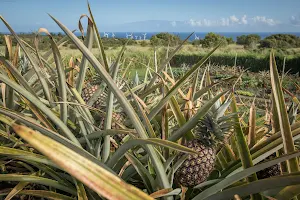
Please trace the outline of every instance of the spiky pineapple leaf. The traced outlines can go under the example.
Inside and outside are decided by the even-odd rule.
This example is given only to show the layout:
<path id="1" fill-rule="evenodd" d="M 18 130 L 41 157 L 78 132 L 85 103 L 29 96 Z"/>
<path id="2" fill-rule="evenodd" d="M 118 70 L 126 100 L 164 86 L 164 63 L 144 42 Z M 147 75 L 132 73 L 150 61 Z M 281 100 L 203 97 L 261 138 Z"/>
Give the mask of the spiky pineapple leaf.
<path id="1" fill-rule="evenodd" d="M 288 186 L 286 187 L 278 193 L 275 197 L 277 200 L 284 200 L 291 199 L 296 196 L 300 194 L 300 186 L 298 185 L 291 185 L 293 186 Z"/>
<path id="2" fill-rule="evenodd" d="M 286 155 L 284 155 L 270 161 L 265 162 L 243 170 L 231 176 L 225 178 L 225 179 L 218 183 L 210 187 L 202 192 L 194 198 L 194 200 L 201 199 L 209 199 L 209 197 L 213 195 L 227 187 L 236 182 L 242 179 L 247 177 L 252 174 L 279 163 L 287 160 L 293 158 L 300 156 L 300 152 L 295 152 L 297 153 L 293 153 Z M 248 185 L 251 184 L 255 184 L 260 182 L 258 181 L 253 181 L 255 182 L 248 183 Z M 251 194 L 258 193 L 254 191 L 250 191 L 253 192 L 249 194 Z M 262 189 L 258 192 L 263 191 Z"/>
<path id="3" fill-rule="evenodd" d="M 109 199 L 152 199 L 146 194 L 134 187 L 124 182 L 116 176 L 108 171 L 87 159 L 81 156 L 71 149 L 29 128 L 20 125 L 14 124 L 12 127 L 16 133 L 30 144 L 39 151 L 46 155 L 50 159 L 66 171 L 79 180 L 98 193 Z M 102 184 L 104 182 L 107 184 Z"/>
<path id="4" fill-rule="evenodd" d="M 61 55 L 57 46 L 57 45 L 52 36 L 47 29 L 41 28 L 40 28 L 38 32 L 41 33 L 45 33 L 49 36 L 54 59 L 58 77 L 58 89 L 59 97 L 60 101 L 66 102 L 67 100 L 66 80 L 65 72 L 64 71 L 64 67 L 62 61 Z M 65 125 L 67 123 L 68 113 L 68 109 L 67 104 L 63 104 L 60 104 L 60 118 Z"/>
<path id="5" fill-rule="evenodd" d="M 4 200 L 10 200 L 15 196 L 26 187 L 29 183 L 30 182 L 19 182 L 9 193 Z"/>
<path id="6" fill-rule="evenodd" d="M 32 94 L 16 83 L 11 80 L 5 76 L 0 74 L 0 80 L 1 80 L 11 87 L 16 91 L 23 96 L 34 105 L 41 111 L 62 130 L 62 131 L 71 141 L 80 146 L 80 144 L 77 139 L 67 126 L 44 104 L 37 98 Z"/>
<path id="7" fill-rule="evenodd" d="M 29 85 L 25 78 L 22 76 L 15 66 L 13 66 L 11 62 L 7 60 L 2 57 L 0 57 L 0 60 L 4 65 L 12 74 L 20 83 L 21 84 L 22 84 L 25 89 L 29 91 L 29 92 L 37 97 L 37 96 L 33 89 Z"/>
<path id="8" fill-rule="evenodd" d="M 165 189 L 157 191 L 149 195 L 152 197 L 156 199 L 159 198 L 170 196 L 178 196 L 181 192 L 182 190 L 179 188 L 175 189 L 169 188 L 171 189 Z"/>
<path id="9" fill-rule="evenodd" d="M 286 176 L 281 176 L 276 178 L 272 178 L 260 180 L 240 186 L 225 190 L 221 192 L 211 196 L 207 198 L 204 199 L 207 200 L 226 200 L 232 198 L 234 195 L 245 196 L 257 193 L 266 191 L 274 188 L 278 188 L 288 186 L 292 184 L 299 184 L 300 182 L 300 176 L 298 175 L 294 175 L 290 176 L 288 175 L 284 175 Z M 197 200 L 197 198 L 194 198 L 194 200 Z"/>
<path id="10" fill-rule="evenodd" d="M 59 26 L 70 38 L 78 48 L 87 58 L 96 71 L 114 94 L 117 99 L 121 105 L 131 121 L 140 137 L 146 139 L 147 135 L 140 120 L 135 113 L 133 108 L 126 98 L 123 93 L 114 82 L 110 75 L 108 73 L 93 54 L 86 48 L 74 34 L 55 18 L 51 16 L 51 17 Z M 156 172 L 158 176 L 158 182 L 162 188 L 170 188 L 170 184 L 166 174 L 163 169 L 162 163 L 158 156 L 153 147 L 149 146 L 145 146 L 148 152 L 150 157 L 153 161 Z"/>
<path id="11" fill-rule="evenodd" d="M 253 161 L 254 164 L 258 163 L 262 161 L 277 151 L 283 148 L 282 136 L 281 138 L 280 136 L 280 132 L 276 133 L 279 134 L 279 138 L 271 142 L 267 140 L 261 144 L 264 144 L 258 148 L 253 149 L 253 151 L 251 151 L 251 154 Z M 232 163 L 226 170 L 222 172 L 222 176 L 220 177 L 224 178 L 230 174 L 234 174 L 238 172 L 242 171 L 242 169 L 240 159 L 238 159 L 238 160 Z M 296 129 L 292 131 L 293 136 L 293 140 L 295 140 L 300 139 L 300 128 L 296 128 Z"/>
<path id="12" fill-rule="evenodd" d="M 147 139 L 136 139 L 130 140 L 125 143 L 118 148 L 117 150 L 109 160 L 107 164 L 108 166 L 113 167 L 117 162 L 117 161 L 121 159 L 128 150 L 136 146 L 145 145 L 147 144 L 156 145 L 171 149 L 181 152 L 185 153 L 198 154 L 197 152 L 189 148 L 184 146 L 177 143 L 166 140 L 164 140 L 157 138 L 149 138 Z"/>
<path id="13" fill-rule="evenodd" d="M 108 93 L 108 97 L 106 103 L 106 116 L 104 122 L 104 130 L 111 129 L 112 119 L 114 104 L 114 96 L 113 92 L 109 90 Z M 117 76 L 119 69 L 119 63 L 124 52 L 126 47 L 126 44 L 124 44 L 121 50 L 118 55 L 117 59 L 113 65 L 112 68 L 112 77 L 115 82 L 117 82 Z M 107 161 L 110 154 L 110 136 L 108 135 L 104 137 L 104 141 L 102 151 L 102 161 L 105 162 Z"/>
<path id="14" fill-rule="evenodd" d="M 178 90 L 193 73 L 204 64 L 213 53 L 214 52 L 219 48 L 220 44 L 219 44 L 211 51 L 205 56 L 188 71 L 176 84 L 172 87 L 164 98 L 160 101 L 156 107 L 152 109 L 148 116 L 148 117 L 151 121 L 155 116 L 163 107 Z"/>
<path id="15" fill-rule="evenodd" d="M 41 72 L 40 68 L 37 64 L 32 56 L 28 50 L 27 50 L 22 41 L 18 36 L 13 30 L 12 28 L 0 14 L 0 20 L 2 20 L 2 21 L 9 30 L 14 37 L 17 41 L 24 53 L 30 62 L 34 69 L 39 79 L 43 88 L 44 94 L 50 102 L 50 100 L 51 100 L 49 87 L 47 83 L 46 78 Z"/>
<path id="16" fill-rule="evenodd" d="M 79 94 L 81 94 L 85 78 L 88 65 L 88 61 L 85 56 L 83 56 L 79 67 L 80 69 L 79 74 L 76 81 L 76 88 Z M 86 47 L 90 50 L 92 49 L 94 34 L 94 24 L 92 20 L 88 16 L 88 21 L 87 34 L 84 43 Z M 83 32 L 81 23 L 81 19 L 80 21 L 79 19 L 79 27 L 81 30 L 81 32 Z M 84 16 L 86 16 L 87 15 L 82 15 L 80 18 L 80 19 Z"/>
<path id="17" fill-rule="evenodd" d="M 285 153 L 290 153 L 295 151 L 294 143 L 292 137 L 291 129 L 286 108 L 283 94 L 282 89 L 282 85 L 277 69 L 275 57 L 274 52 L 271 52 L 270 57 L 270 70 L 271 80 L 272 90 L 274 94 L 274 98 L 276 106 L 278 112 L 278 116 L 280 128 L 282 134 Z M 297 158 L 288 161 L 288 168 L 289 172 L 295 172 L 299 171 L 299 166 Z"/>
<path id="18" fill-rule="evenodd" d="M 106 54 L 105 53 L 104 46 L 102 42 L 101 36 L 95 21 L 94 18 L 89 2 L 87 2 L 88 4 L 88 8 L 90 16 L 94 25 L 95 31 L 97 38 L 97 43 L 100 48 L 102 58 L 102 62 L 107 72 L 109 72 L 109 66 L 107 60 Z"/>
<path id="19" fill-rule="evenodd" d="M 74 198 L 55 192 L 43 190 L 24 190 L 17 193 L 20 195 L 32 196 L 36 197 L 49 199 L 52 200 L 74 200 Z M 0 191 L 0 196 L 9 194 L 7 193 L 9 192 L 2 191 L 1 193 Z"/>
<path id="20" fill-rule="evenodd" d="M 133 155 L 129 153 L 126 156 L 127 160 L 131 163 L 137 172 L 141 177 L 149 193 L 154 191 L 155 189 L 155 183 L 154 179 L 148 171 L 140 161 Z"/>
<path id="21" fill-rule="evenodd" d="M 7 109 L 1 108 L 0 113 L 12 118 L 13 119 L 17 120 L 22 123 L 32 128 L 33 129 L 38 131 L 44 135 L 69 148 L 76 152 L 76 153 L 97 164 L 112 173 L 114 173 L 113 171 L 92 155 L 66 138 L 62 136 L 57 133 L 50 130 L 42 126 L 37 122 L 33 119 L 26 116 L 23 116 L 18 113 L 16 113 Z M 47 164 L 56 167 L 58 167 L 50 161 L 46 161 L 50 163 Z M 10 121 L 6 122 L 7 124 L 11 126 L 13 122 L 11 119 Z M 32 159 L 30 155 L 29 157 L 25 159 Z"/>
<path id="22" fill-rule="evenodd" d="M 58 49 L 59 48 L 61 47 L 68 42 L 69 38 L 68 36 L 64 36 L 62 39 L 57 42 Z M 52 49 L 49 49 L 48 51 L 44 53 L 43 58 L 46 62 L 50 57 L 53 52 L 52 53 Z M 75 30 L 71 31 L 73 32 L 77 31 Z"/>
<path id="23" fill-rule="evenodd" d="M 157 74 L 154 74 L 150 82 L 145 89 L 146 90 L 150 88 L 155 82 L 158 77 L 158 74 L 160 74 L 165 68 L 165 67 L 170 61 L 173 57 L 181 48 L 184 44 L 193 34 L 192 32 L 182 43 L 178 46 L 177 47 L 169 56 L 168 54 L 168 57 L 163 60 L 158 68 L 157 73 Z"/>
<path id="24" fill-rule="evenodd" d="M 74 188 L 69 188 L 71 187 L 62 184 L 57 181 L 50 179 L 33 175 L 29 175 L 13 174 L 0 174 L 0 181 L 12 181 L 23 182 L 27 182 L 44 185 L 53 187 L 54 188 L 64 191 L 71 194 L 76 194 L 76 192 Z"/>
<path id="25" fill-rule="evenodd" d="M 103 130 L 92 132 L 92 133 L 87 135 L 86 137 L 82 137 L 77 140 L 82 144 L 85 144 L 86 142 L 86 138 L 89 140 L 97 140 L 102 138 L 103 137 L 108 135 L 112 137 L 119 134 L 123 134 L 127 135 L 131 134 L 136 135 L 136 132 L 134 130 L 126 129 L 106 129 L 108 130 Z"/>
<path id="26" fill-rule="evenodd" d="M 227 93 L 227 91 L 225 91 L 217 95 L 212 99 L 205 103 L 197 112 L 193 117 L 180 128 L 171 135 L 168 139 L 168 140 L 172 141 L 176 141 L 186 134 L 186 133 L 194 128 L 198 124 L 199 120 L 205 116 L 209 111 L 216 101 L 218 101 L 221 96 Z"/>

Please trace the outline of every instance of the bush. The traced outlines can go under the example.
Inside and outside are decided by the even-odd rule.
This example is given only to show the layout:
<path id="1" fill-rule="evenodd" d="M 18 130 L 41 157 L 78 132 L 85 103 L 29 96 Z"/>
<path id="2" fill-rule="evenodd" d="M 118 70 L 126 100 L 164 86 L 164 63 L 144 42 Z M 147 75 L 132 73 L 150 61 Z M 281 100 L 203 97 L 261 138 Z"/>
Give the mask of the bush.
<path id="1" fill-rule="evenodd" d="M 250 71 L 257 72 L 264 70 L 269 70 L 269 59 L 270 59 L 268 55 L 262 56 L 258 56 L 254 54 L 241 54 L 243 55 L 238 55 L 237 60 L 237 65 L 250 70 Z M 180 54 L 173 57 L 170 62 L 173 67 L 177 67 L 182 65 L 184 63 L 188 65 L 193 65 L 198 61 L 205 56 L 205 54 L 193 55 Z M 213 54 L 210 58 L 210 63 L 217 65 L 221 65 L 234 66 L 235 62 L 235 54 Z M 290 56 L 286 58 L 286 72 L 288 69 L 292 73 L 296 73 L 300 71 L 300 55 L 296 56 Z M 284 56 L 280 55 L 276 56 L 277 66 L 283 66 Z"/>
<path id="2" fill-rule="evenodd" d="M 227 44 L 234 44 L 235 43 L 233 39 L 234 38 L 228 37 L 230 38 L 226 38 Z"/>
<path id="3" fill-rule="evenodd" d="M 276 34 L 269 36 L 260 42 L 260 47 L 265 48 L 281 48 L 279 49 L 293 48 L 300 47 L 300 38 L 294 35 L 290 34 Z"/>
<path id="4" fill-rule="evenodd" d="M 69 48 L 72 49 L 77 49 L 77 46 L 76 45 L 72 43 L 72 44 L 69 45 Z"/>
<path id="5" fill-rule="evenodd" d="M 260 47 L 267 48 L 276 48 L 277 46 L 277 41 L 274 39 L 265 39 L 260 42 Z"/>
<path id="6" fill-rule="evenodd" d="M 138 43 L 134 40 L 130 40 L 123 38 L 102 38 L 102 42 L 104 46 L 109 47 L 120 47 L 127 43 L 128 41 L 127 45 L 133 45 Z M 96 42 L 94 42 L 93 47 L 96 48 L 97 46 Z"/>
<path id="7" fill-rule="evenodd" d="M 201 45 L 202 44 L 202 40 L 193 40 L 192 43 L 192 45 L 197 46 Z"/>
<path id="8" fill-rule="evenodd" d="M 244 45 L 245 47 L 249 47 L 254 48 L 258 45 L 261 39 L 261 37 L 259 35 L 255 34 L 250 34 L 248 35 L 242 35 L 237 37 L 237 44 Z"/>
<path id="9" fill-rule="evenodd" d="M 27 43 L 31 46 L 34 47 L 34 42 L 36 34 L 36 33 L 32 32 L 34 33 L 19 33 L 18 36 Z M 50 44 L 50 40 L 48 36 L 44 35 L 39 35 L 38 40 L 39 38 L 39 49 L 42 50 L 48 49 Z M 60 34 L 51 33 L 55 41 L 59 41 L 63 36 L 64 35 Z M 0 34 L 0 45 L 5 45 L 4 35 L 2 34 Z M 13 46 L 16 46 L 17 44 L 17 43 L 16 39 L 12 36 L 11 36 L 12 38 Z"/>
<path id="10" fill-rule="evenodd" d="M 155 46 L 166 46 L 171 45 L 169 46 L 174 46 L 178 45 L 181 41 L 180 37 L 169 33 L 160 33 L 151 37 L 150 40 L 151 44 Z"/>
<path id="11" fill-rule="evenodd" d="M 227 41 L 226 37 L 210 32 L 211 33 L 208 33 L 202 41 L 202 46 L 205 48 L 210 48 L 215 46 L 222 42 L 221 46 L 226 46 L 228 44 Z"/>
<path id="12" fill-rule="evenodd" d="M 246 43 L 246 41 L 247 35 L 242 35 L 237 37 L 237 42 L 236 43 L 240 45 L 245 45 Z"/>
<path id="13" fill-rule="evenodd" d="M 145 47 L 149 44 L 147 42 L 143 40 L 143 41 L 140 42 L 140 45 L 143 47 Z"/>

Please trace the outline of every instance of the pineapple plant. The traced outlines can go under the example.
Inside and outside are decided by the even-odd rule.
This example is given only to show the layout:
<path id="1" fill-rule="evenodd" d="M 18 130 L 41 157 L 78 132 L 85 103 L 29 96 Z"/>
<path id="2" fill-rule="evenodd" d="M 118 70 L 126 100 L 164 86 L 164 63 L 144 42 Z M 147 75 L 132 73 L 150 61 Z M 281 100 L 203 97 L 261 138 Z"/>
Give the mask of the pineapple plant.
<path id="1" fill-rule="evenodd" d="M 195 129 L 196 138 L 190 141 L 187 141 L 185 145 L 199 153 L 200 154 L 190 155 L 188 157 L 176 172 L 175 176 L 178 182 L 182 185 L 186 187 L 193 187 L 205 181 L 213 170 L 214 170 L 214 166 L 216 157 L 216 142 L 223 141 L 223 137 L 218 135 L 214 135 L 219 131 L 216 130 L 215 123 L 210 116 L 206 116 L 199 124 Z"/>
<path id="2" fill-rule="evenodd" d="M 224 143 L 227 134 L 232 126 L 231 117 L 223 121 L 221 117 L 223 115 L 229 104 L 225 103 L 221 106 L 217 102 L 215 107 L 212 107 L 210 111 L 201 119 L 199 121 L 197 125 L 194 129 L 194 139 L 185 142 L 185 145 L 199 153 L 194 155 L 189 155 L 183 163 L 176 172 L 175 177 L 177 179 L 178 183 L 186 187 L 193 187 L 207 180 L 210 174 L 215 168 L 216 155 L 217 151 L 216 147 L 220 144 Z M 183 155 L 181 154 L 179 157 Z"/>
<path id="3" fill-rule="evenodd" d="M 111 128 L 114 129 L 119 129 L 124 128 L 124 123 L 126 119 L 125 114 L 124 112 L 113 112 L 112 115 L 112 119 Z M 94 85 L 90 86 L 86 86 L 82 91 L 82 95 L 81 95 L 84 101 L 87 103 L 95 93 L 99 87 L 99 85 Z M 106 92 L 104 91 L 98 96 L 96 101 L 94 102 L 92 106 L 105 112 L 107 96 Z M 100 130 L 101 129 L 104 129 L 104 125 L 105 117 L 103 117 L 101 116 L 99 120 L 98 118 Z M 124 134 L 118 134 L 117 136 L 116 134 L 116 139 L 120 141 L 127 135 Z"/>

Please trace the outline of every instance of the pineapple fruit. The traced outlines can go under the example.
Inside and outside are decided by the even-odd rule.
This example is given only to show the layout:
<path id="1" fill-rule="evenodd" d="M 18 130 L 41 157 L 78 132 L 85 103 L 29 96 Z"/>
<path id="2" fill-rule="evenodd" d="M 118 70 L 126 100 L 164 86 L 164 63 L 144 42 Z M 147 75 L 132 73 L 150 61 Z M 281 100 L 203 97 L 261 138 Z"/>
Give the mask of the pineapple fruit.
<path id="1" fill-rule="evenodd" d="M 91 98 L 97 90 L 99 86 L 97 85 L 93 85 L 89 87 L 88 86 L 83 89 L 82 92 L 82 96 L 83 100 L 87 103 Z M 100 95 L 92 106 L 98 109 L 100 109 L 104 107 L 106 103 L 107 94 L 103 92 L 101 95 L 100 93 Z"/>
<path id="2" fill-rule="evenodd" d="M 224 141 L 226 132 L 230 129 L 220 127 L 225 123 L 218 121 L 216 113 L 210 112 L 204 118 L 200 120 L 194 131 L 195 138 L 192 140 L 186 142 L 185 146 L 190 148 L 199 153 L 200 154 L 189 155 L 187 159 L 183 163 L 176 172 L 175 177 L 179 184 L 186 187 L 193 187 L 205 181 L 214 169 L 216 157 L 216 146 Z M 182 155 L 184 154 L 180 154 L 179 159 Z M 231 126 L 222 126 L 224 127 L 229 127 Z"/>
<path id="3" fill-rule="evenodd" d="M 112 119 L 113 117 L 112 125 L 111 129 L 120 129 L 124 123 L 125 119 L 125 114 L 122 112 L 113 112 Z M 97 90 L 99 86 L 97 85 L 93 85 L 89 87 L 88 86 L 83 89 L 82 92 L 82 97 L 85 102 L 88 102 Z M 106 103 L 107 95 L 104 91 L 103 93 L 99 95 L 99 96 L 95 102 L 92 106 L 103 111 L 105 111 L 105 107 Z M 100 128 L 103 129 L 104 127 L 104 122 L 105 118 L 103 116 L 100 120 Z M 122 139 L 126 136 L 124 135 L 120 135 L 121 134 L 118 135 L 119 139 Z"/>
<path id="4" fill-rule="evenodd" d="M 281 175 L 281 169 L 280 164 L 276 164 L 276 165 L 271 166 L 260 171 L 256 173 L 258 178 L 259 179 L 263 179 Z M 262 161 L 267 161 L 276 157 L 276 154 L 272 154 L 274 155 L 271 155 Z"/>

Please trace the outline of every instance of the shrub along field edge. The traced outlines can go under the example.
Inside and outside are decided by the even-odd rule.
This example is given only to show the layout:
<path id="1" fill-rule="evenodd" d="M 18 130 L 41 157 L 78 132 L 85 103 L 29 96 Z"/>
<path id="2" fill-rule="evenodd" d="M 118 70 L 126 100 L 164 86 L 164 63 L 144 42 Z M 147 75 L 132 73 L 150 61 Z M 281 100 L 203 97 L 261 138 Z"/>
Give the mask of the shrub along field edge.
<path id="1" fill-rule="evenodd" d="M 240 66 L 253 72 L 257 72 L 269 69 L 269 56 L 262 57 L 254 55 L 238 55 L 237 58 L 236 66 Z M 179 67 L 183 64 L 192 65 L 196 63 L 200 59 L 205 55 L 198 55 L 200 54 L 194 55 L 179 54 L 174 56 L 170 62 L 171 66 L 175 67 Z M 235 55 L 231 54 L 229 55 L 212 55 L 209 60 L 211 64 L 218 65 L 222 65 L 235 66 Z M 290 56 L 286 57 L 285 66 L 285 71 L 290 70 L 290 73 L 296 73 L 300 71 L 300 55 L 298 56 Z M 284 62 L 284 56 L 277 56 L 276 59 L 277 65 L 279 69 L 282 69 Z"/>

